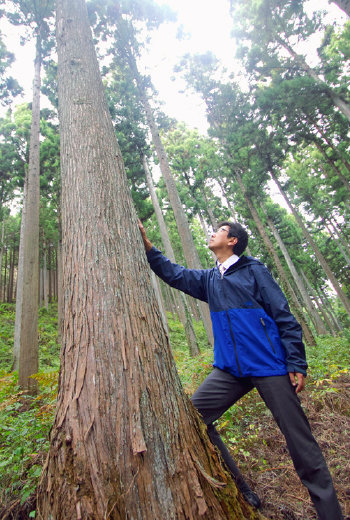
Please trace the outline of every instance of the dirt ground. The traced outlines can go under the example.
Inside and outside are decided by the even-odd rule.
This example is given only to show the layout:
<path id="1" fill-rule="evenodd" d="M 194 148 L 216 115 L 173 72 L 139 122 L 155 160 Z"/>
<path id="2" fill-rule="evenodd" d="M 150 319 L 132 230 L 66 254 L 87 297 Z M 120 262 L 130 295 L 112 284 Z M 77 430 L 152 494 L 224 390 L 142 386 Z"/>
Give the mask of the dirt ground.
<path id="1" fill-rule="evenodd" d="M 255 423 L 261 427 L 254 442 L 250 442 L 246 449 L 250 451 L 248 456 L 236 451 L 234 456 L 247 481 L 259 496 L 262 502 L 261 513 L 267 518 L 278 520 L 315 520 L 317 516 L 310 500 L 308 493 L 300 481 L 295 471 L 288 452 L 284 438 L 270 414 L 261 412 L 262 407 L 258 405 L 260 398 L 257 394 L 254 398 L 260 410 Z M 310 422 L 313 433 L 319 444 L 327 461 L 330 470 L 345 519 L 350 520 L 350 378 L 343 376 L 337 380 L 330 383 L 326 382 L 315 391 L 306 390 L 300 394 L 301 401 Z M 329 392 L 329 387 L 333 388 L 338 392 Z M 263 466 L 259 461 L 265 460 Z"/>

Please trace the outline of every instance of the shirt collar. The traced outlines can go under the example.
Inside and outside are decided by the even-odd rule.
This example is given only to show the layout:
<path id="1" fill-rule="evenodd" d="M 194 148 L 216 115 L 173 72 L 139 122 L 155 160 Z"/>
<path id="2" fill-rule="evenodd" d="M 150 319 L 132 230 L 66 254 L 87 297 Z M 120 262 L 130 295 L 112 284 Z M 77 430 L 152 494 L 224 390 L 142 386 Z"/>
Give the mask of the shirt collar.
<path id="1" fill-rule="evenodd" d="M 221 264 L 217 260 L 217 266 L 222 265 L 226 268 L 225 269 L 226 271 L 228 268 L 239 260 L 239 257 L 236 255 L 234 254 L 231 256 Z"/>

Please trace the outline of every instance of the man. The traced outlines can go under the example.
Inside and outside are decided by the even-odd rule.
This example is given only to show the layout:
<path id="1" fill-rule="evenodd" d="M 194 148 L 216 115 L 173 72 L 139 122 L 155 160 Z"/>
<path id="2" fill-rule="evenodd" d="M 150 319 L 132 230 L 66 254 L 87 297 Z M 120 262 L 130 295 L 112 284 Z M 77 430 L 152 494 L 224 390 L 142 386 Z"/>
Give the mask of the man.
<path id="1" fill-rule="evenodd" d="M 213 424 L 225 411 L 255 387 L 273 415 L 284 436 L 297 473 L 308 491 L 317 511 L 319 520 L 339 520 L 343 519 L 330 474 L 324 458 L 316 441 L 312 435 L 308 421 L 303 411 L 297 394 L 304 389 L 307 366 L 301 328 L 299 324 L 291 313 L 285 296 L 264 265 L 252 257 L 241 256 L 248 244 L 248 234 L 240 224 L 225 221 L 220 224 L 216 233 L 212 234 L 209 247 L 217 257 L 217 266 L 208 270 L 191 270 L 172 263 L 151 244 L 141 223 L 139 225 L 150 266 L 155 273 L 168 284 L 196 298 L 209 303 L 214 335 L 214 368 L 192 397 L 192 402 L 202 416 L 214 445 L 218 447 L 227 466 L 233 475 L 246 500 L 256 507 L 260 506 L 260 499 L 248 486 Z"/>

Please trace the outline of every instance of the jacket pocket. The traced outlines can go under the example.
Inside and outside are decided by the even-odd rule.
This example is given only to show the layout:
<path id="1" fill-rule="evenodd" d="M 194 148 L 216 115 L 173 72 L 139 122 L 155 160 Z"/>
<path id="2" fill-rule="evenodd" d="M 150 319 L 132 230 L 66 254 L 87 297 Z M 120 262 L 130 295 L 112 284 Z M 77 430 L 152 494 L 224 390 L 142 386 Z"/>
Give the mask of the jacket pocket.
<path id="1" fill-rule="evenodd" d="M 268 334 L 265 323 L 263 319 L 264 318 L 260 318 L 260 320 L 262 324 L 266 337 L 271 346 L 273 353 L 276 354 L 276 352 L 272 342 Z"/>

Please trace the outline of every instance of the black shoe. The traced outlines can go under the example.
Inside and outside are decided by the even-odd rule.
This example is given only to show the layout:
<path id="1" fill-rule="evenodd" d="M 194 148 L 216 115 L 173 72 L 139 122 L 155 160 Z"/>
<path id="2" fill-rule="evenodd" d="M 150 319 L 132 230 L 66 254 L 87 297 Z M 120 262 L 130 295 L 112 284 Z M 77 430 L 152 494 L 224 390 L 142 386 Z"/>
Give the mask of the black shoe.
<path id="1" fill-rule="evenodd" d="M 261 502 L 257 494 L 250 489 L 248 490 L 241 491 L 246 502 L 257 509 L 259 509 L 261 506 Z"/>

